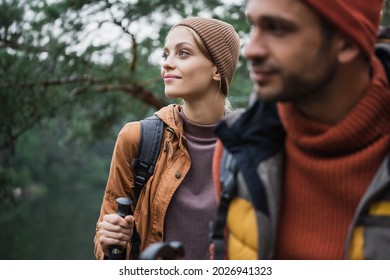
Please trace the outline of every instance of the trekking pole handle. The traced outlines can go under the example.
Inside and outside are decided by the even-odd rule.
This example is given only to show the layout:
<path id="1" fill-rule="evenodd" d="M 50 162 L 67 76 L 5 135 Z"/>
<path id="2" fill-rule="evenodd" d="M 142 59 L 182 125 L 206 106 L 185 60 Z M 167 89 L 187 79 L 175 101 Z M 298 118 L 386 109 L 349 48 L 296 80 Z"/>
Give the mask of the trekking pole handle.
<path id="1" fill-rule="evenodd" d="M 126 197 L 120 197 L 117 199 L 118 209 L 117 214 L 123 218 L 128 215 L 132 215 L 131 206 L 133 203 L 133 202 L 130 198 Z"/>
<path id="2" fill-rule="evenodd" d="M 128 215 L 132 215 L 131 206 L 133 202 L 130 198 L 126 197 L 120 197 L 115 201 L 117 201 L 118 207 L 117 214 L 123 218 Z M 112 260 L 120 260 L 125 258 L 125 247 L 118 245 L 110 245 L 109 248 L 109 259 Z"/>

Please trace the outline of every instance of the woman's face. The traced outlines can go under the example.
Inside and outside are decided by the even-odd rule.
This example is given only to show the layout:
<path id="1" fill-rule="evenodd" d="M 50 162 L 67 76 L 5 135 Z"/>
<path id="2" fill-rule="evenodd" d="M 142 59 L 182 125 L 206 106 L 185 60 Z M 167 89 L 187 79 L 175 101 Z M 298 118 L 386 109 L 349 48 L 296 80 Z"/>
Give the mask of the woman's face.
<path id="1" fill-rule="evenodd" d="M 219 81 L 213 79 L 217 70 L 216 66 L 204 55 L 195 40 L 194 36 L 186 27 L 178 26 L 169 33 L 166 38 L 166 43 L 163 52 L 163 61 L 161 71 L 161 75 L 164 81 L 165 87 L 165 96 L 172 98 L 181 98 L 186 101 L 197 100 L 208 94 L 218 92 Z"/>

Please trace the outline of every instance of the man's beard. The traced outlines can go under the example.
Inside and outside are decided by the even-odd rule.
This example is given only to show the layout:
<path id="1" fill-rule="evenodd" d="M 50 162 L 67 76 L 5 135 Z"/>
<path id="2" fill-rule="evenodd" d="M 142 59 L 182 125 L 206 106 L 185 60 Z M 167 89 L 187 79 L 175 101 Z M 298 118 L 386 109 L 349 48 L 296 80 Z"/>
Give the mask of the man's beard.
<path id="1" fill-rule="evenodd" d="M 323 68 L 320 73 L 318 73 L 314 76 L 308 77 L 304 76 L 294 73 L 286 76 L 282 76 L 283 85 L 282 92 L 278 95 L 278 100 L 284 102 L 290 102 L 294 103 L 306 98 L 314 95 L 323 91 L 330 83 L 333 79 L 336 74 L 337 68 L 337 64 L 334 62 L 327 62 L 327 64 L 322 66 Z"/>
<path id="2" fill-rule="evenodd" d="M 303 74 L 295 72 L 293 73 L 289 73 L 283 72 L 281 68 L 275 65 L 272 68 L 278 72 L 275 74 L 279 75 L 282 84 L 279 92 L 274 92 L 270 98 L 266 97 L 267 101 L 273 101 L 290 102 L 294 103 L 316 94 L 322 92 L 333 79 L 336 74 L 338 65 L 337 66 L 337 61 L 334 56 L 332 57 L 330 49 L 330 45 L 329 41 L 325 41 L 320 48 L 314 59 L 310 63 L 309 67 L 313 71 L 306 70 Z M 262 99 L 262 91 L 260 85 L 255 85 L 254 92 L 257 92 L 257 97 Z M 261 61 L 253 62 L 254 63 L 262 63 Z"/>

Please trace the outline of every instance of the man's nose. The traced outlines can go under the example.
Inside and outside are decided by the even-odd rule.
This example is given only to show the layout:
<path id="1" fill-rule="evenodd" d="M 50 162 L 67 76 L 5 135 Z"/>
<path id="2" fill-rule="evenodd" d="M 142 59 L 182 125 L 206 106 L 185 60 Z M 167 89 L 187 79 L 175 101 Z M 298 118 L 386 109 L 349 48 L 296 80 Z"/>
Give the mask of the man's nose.
<path id="1" fill-rule="evenodd" d="M 263 34 L 259 28 L 254 28 L 251 32 L 249 38 L 249 39 L 244 49 L 244 55 L 247 60 L 252 60 L 256 59 L 263 58 L 268 54 L 268 51 L 264 34 Z"/>

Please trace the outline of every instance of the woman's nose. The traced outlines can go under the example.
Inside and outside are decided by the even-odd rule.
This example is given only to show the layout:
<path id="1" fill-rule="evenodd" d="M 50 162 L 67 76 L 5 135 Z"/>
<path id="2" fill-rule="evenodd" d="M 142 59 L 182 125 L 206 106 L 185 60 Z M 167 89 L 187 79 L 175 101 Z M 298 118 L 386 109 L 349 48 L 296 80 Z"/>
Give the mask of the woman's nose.
<path id="1" fill-rule="evenodd" d="M 171 69 L 175 67 L 173 62 L 173 58 L 172 60 L 171 56 L 167 56 L 163 61 L 162 63 L 162 67 L 165 69 Z"/>

